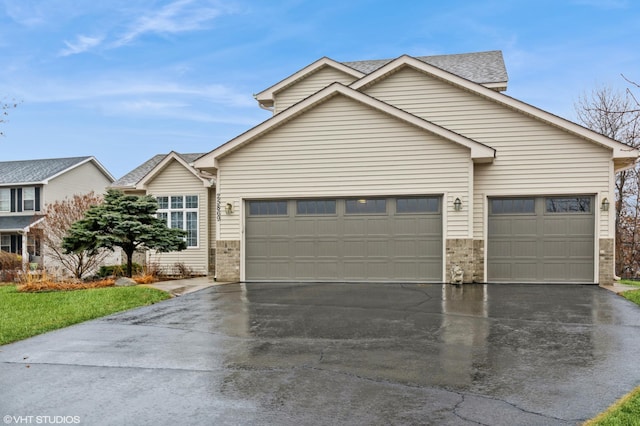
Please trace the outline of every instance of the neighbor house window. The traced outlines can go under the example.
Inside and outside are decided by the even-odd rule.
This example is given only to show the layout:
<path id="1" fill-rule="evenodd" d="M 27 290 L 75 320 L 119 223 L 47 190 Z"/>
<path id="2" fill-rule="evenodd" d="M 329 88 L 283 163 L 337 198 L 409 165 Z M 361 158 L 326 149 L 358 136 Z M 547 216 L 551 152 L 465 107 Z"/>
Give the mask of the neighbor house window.
<path id="1" fill-rule="evenodd" d="M 8 188 L 0 188 L 0 211 L 3 212 L 9 212 L 11 209 L 11 198 L 10 189 Z"/>
<path id="2" fill-rule="evenodd" d="M 198 209 L 199 201 L 198 196 L 190 195 L 173 195 L 171 196 L 164 196 L 156 197 L 158 205 L 157 217 L 166 222 L 168 227 L 185 230 L 187 232 L 186 241 L 187 247 L 198 247 Z"/>
<path id="3" fill-rule="evenodd" d="M 35 187 L 26 187 L 22 189 L 23 207 L 23 211 L 35 211 Z"/>
<path id="4" fill-rule="evenodd" d="M 9 235 L 3 235 L 1 236 L 0 237 L 0 250 L 7 252 L 11 252 L 11 236 Z"/>
<path id="5" fill-rule="evenodd" d="M 31 235 L 30 234 L 27 238 L 27 251 L 30 255 L 35 256 L 40 256 L 40 240 L 38 237 Z"/>

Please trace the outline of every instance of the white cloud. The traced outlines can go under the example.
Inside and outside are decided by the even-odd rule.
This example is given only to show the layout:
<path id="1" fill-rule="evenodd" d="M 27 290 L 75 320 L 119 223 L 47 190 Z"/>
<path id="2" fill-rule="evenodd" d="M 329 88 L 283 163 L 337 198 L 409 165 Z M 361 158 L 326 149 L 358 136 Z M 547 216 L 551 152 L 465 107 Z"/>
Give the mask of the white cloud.
<path id="1" fill-rule="evenodd" d="M 104 38 L 102 37 L 91 37 L 82 35 L 78 35 L 75 42 L 70 42 L 66 41 L 64 42 L 67 48 L 62 50 L 60 53 L 61 56 L 67 56 L 82 53 L 87 51 L 101 44 Z"/>
<path id="2" fill-rule="evenodd" d="M 208 23 L 225 12 L 222 8 L 209 4 L 202 5 L 200 2 L 195 2 L 192 0 L 177 0 L 165 6 L 158 11 L 151 11 L 136 19 L 126 32 L 118 38 L 114 44 L 115 48 L 129 43 L 141 36 L 148 33 L 163 34 L 171 34 L 204 29 Z"/>

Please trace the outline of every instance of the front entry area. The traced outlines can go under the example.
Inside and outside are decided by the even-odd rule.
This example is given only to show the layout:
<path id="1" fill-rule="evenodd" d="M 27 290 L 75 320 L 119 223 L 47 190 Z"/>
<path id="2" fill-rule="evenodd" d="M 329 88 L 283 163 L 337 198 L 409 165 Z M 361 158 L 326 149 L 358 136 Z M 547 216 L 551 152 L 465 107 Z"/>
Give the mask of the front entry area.
<path id="1" fill-rule="evenodd" d="M 544 282 L 555 283 L 571 282 L 576 283 L 594 283 L 594 241 L 595 217 L 593 196 L 574 196 L 490 198 L 489 205 L 487 274 L 488 282 L 540 283 Z"/>
<path id="2" fill-rule="evenodd" d="M 247 281 L 351 281 L 406 282 L 441 282 L 443 278 L 442 202 L 440 196 L 416 196 L 412 197 L 395 197 L 319 199 L 259 200 L 246 201 L 245 208 L 246 233 L 245 274 Z"/>

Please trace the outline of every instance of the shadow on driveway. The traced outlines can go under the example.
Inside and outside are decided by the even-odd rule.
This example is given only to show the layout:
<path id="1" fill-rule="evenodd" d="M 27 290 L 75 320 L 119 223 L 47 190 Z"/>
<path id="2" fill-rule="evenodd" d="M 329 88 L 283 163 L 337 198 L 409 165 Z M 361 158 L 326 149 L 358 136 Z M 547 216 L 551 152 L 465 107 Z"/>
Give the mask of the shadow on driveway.
<path id="1" fill-rule="evenodd" d="M 592 285 L 467 285 L 463 286 L 414 284 L 306 284 L 251 283 L 216 286 L 153 305 L 85 323 L 0 347 L 0 416 L 78 416 L 82 424 L 303 424 L 574 425 L 595 415 L 640 383 L 640 367 L 633 361 L 640 352 L 640 308 L 613 293 Z"/>

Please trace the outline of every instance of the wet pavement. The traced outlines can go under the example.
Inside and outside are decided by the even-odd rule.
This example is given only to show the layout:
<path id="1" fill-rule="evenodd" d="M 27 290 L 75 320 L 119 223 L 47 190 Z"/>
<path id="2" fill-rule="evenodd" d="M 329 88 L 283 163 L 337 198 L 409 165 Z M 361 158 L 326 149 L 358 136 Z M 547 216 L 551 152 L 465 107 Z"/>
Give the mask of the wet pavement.
<path id="1" fill-rule="evenodd" d="M 7 425 L 30 416 L 63 416 L 87 425 L 239 424 L 284 425 L 316 424 L 551 425 L 576 425 L 600 412 L 640 383 L 640 366 L 634 361 L 640 351 L 640 308 L 616 294 L 593 285 L 497 285 L 299 284 L 249 283 L 210 287 L 150 306 L 107 317 L 0 347 L 0 414 Z"/>

